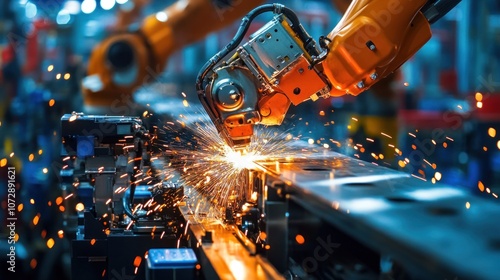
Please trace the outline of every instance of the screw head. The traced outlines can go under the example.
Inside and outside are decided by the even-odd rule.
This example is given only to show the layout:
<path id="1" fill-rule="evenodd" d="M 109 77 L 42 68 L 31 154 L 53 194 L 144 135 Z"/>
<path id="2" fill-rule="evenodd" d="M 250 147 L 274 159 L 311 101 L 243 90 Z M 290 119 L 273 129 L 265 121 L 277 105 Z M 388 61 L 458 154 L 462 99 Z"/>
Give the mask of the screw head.
<path id="1" fill-rule="evenodd" d="M 365 85 L 363 81 L 359 81 L 361 82 L 358 82 L 357 87 L 361 89 L 365 87 Z"/>

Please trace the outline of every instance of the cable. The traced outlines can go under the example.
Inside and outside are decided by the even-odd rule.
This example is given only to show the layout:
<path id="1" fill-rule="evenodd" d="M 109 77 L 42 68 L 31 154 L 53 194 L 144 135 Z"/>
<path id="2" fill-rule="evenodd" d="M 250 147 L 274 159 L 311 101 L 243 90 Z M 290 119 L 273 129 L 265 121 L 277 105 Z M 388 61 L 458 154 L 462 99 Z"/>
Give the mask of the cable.
<path id="1" fill-rule="evenodd" d="M 266 12 L 272 12 L 276 14 L 283 14 L 290 20 L 292 29 L 304 43 L 304 48 L 312 55 L 317 55 L 319 54 L 315 46 L 314 40 L 307 34 L 301 25 L 297 16 L 292 10 L 280 4 L 266 4 L 256 8 L 251 11 L 243 18 L 238 30 L 232 40 L 220 51 L 211 58 L 201 69 L 196 80 L 196 89 L 201 99 L 204 94 L 203 83 L 205 77 L 211 69 L 240 44 L 249 28 L 251 23 L 257 16 Z"/>

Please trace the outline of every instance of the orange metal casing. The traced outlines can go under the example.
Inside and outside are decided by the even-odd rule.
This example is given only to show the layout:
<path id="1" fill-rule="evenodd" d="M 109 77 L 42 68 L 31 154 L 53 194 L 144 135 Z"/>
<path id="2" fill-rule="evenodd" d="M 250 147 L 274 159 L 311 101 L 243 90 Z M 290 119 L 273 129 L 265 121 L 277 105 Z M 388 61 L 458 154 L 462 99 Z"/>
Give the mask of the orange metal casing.
<path id="1" fill-rule="evenodd" d="M 421 7 L 428 1 L 425 0 L 362 0 L 353 2 L 341 20 L 328 36 L 331 41 L 328 55 L 323 63 L 325 74 L 332 84 L 331 96 L 338 96 L 348 94 L 357 95 L 367 89 L 372 85 L 395 70 L 408 59 L 430 39 L 431 33 L 429 24 L 420 11 Z M 374 80 L 370 77 L 374 72 L 378 76 Z M 374 50 L 369 49 L 370 42 L 375 46 Z M 358 82 L 362 82 L 363 86 L 358 88 Z"/>

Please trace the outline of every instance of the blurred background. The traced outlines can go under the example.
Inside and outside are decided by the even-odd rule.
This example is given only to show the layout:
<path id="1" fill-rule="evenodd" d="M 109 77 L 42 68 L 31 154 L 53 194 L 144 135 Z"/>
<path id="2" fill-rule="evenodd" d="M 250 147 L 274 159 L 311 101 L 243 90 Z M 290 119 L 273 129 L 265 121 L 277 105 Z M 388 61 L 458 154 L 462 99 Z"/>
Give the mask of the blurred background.
<path id="1" fill-rule="evenodd" d="M 287 123 L 293 134 L 321 149 L 329 149 L 381 165 L 411 173 L 418 178 L 434 183 L 439 181 L 490 199 L 497 199 L 500 187 L 500 4 L 497 0 L 463 0 L 458 6 L 432 27 L 434 37 L 394 75 L 384 88 L 371 90 L 356 97 L 348 96 L 305 103 L 290 109 Z M 85 76 L 89 57 L 96 44 L 119 30 L 116 23 L 120 13 L 132 9 L 138 2 L 130 0 L 2 0 L 0 10 L 0 184 L 2 232 L 1 279 L 8 279 L 6 261 L 7 211 L 7 167 L 15 167 L 17 188 L 16 206 L 18 220 L 16 230 L 17 269 L 27 279 L 70 279 L 70 247 L 64 227 L 64 213 L 68 207 L 59 184 L 58 173 L 61 168 L 59 124 L 62 114 L 85 111 L 80 85 Z M 134 101 L 159 114 L 168 114 L 172 105 L 168 100 L 182 97 L 183 92 L 191 103 L 198 103 L 194 84 L 195 78 L 202 65 L 231 40 L 239 24 L 239 20 L 228 27 L 174 53 L 160 75 L 134 91 Z M 296 11 L 306 30 L 315 38 L 329 33 L 341 16 L 328 0 L 301 1 L 291 0 L 284 3 Z M 140 1 L 142 7 L 130 20 L 130 28 L 139 25 L 146 15 L 164 16 L 159 12 L 175 1 L 168 0 Z M 257 18 L 256 28 L 269 19 Z"/>

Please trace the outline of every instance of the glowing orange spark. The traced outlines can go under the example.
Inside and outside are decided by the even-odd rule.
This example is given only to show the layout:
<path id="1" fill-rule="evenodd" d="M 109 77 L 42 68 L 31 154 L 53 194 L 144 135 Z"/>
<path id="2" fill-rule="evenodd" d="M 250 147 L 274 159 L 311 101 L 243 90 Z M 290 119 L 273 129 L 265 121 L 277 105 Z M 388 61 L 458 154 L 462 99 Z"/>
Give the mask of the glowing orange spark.
<path id="1" fill-rule="evenodd" d="M 136 256 L 133 262 L 133 265 L 137 267 L 140 266 L 141 262 L 142 262 L 142 258 L 140 256 Z"/>
<path id="2" fill-rule="evenodd" d="M 488 135 L 493 138 L 496 136 L 496 129 L 492 127 L 491 126 L 488 130 Z"/>
<path id="3" fill-rule="evenodd" d="M 34 257 L 33 259 L 31 259 L 30 263 L 30 267 L 31 269 L 35 269 L 37 265 L 37 261 Z"/>
<path id="4" fill-rule="evenodd" d="M 305 243 L 305 239 L 302 235 L 298 234 L 297 234 L 295 238 L 296 242 L 301 245 Z"/>
<path id="5" fill-rule="evenodd" d="M 52 249 L 55 243 L 54 239 L 52 238 L 50 238 L 48 239 L 46 244 L 49 249 Z"/>
<path id="6" fill-rule="evenodd" d="M 478 181 L 478 187 L 481 192 L 484 192 L 485 188 L 484 184 L 480 181 Z"/>

